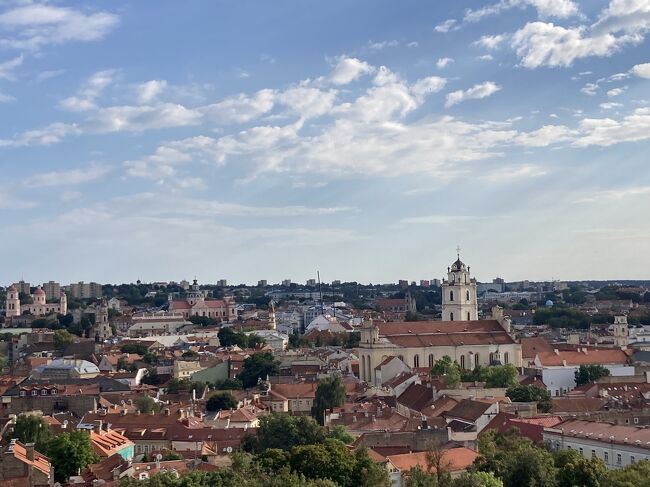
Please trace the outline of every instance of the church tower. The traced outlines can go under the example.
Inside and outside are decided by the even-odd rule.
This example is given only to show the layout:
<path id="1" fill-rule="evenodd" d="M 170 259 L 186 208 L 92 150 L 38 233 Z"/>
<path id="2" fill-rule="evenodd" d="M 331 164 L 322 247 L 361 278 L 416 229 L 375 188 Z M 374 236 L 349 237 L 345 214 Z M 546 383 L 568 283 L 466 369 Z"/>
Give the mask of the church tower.
<path id="1" fill-rule="evenodd" d="M 7 289 L 6 297 L 5 310 L 5 316 L 8 318 L 15 317 L 19 317 L 21 314 L 21 306 L 20 302 L 19 293 L 16 287 L 13 285 Z"/>
<path id="2" fill-rule="evenodd" d="M 101 304 L 95 313 L 94 337 L 96 342 L 101 342 L 111 337 L 112 335 L 112 330 L 109 323 L 108 310 L 108 306 L 106 300 L 102 300 Z"/>
<path id="3" fill-rule="evenodd" d="M 619 316 L 615 316 L 614 321 L 614 345 L 618 347 L 626 347 L 629 343 L 629 333 L 627 320 L 627 316 L 623 315 Z"/>
<path id="4" fill-rule="evenodd" d="M 458 252 L 458 258 L 448 269 L 448 276 L 447 280 L 443 280 L 442 287 L 442 321 L 467 321 L 478 320 L 476 280 L 470 277 L 470 268 L 461 261 Z"/>

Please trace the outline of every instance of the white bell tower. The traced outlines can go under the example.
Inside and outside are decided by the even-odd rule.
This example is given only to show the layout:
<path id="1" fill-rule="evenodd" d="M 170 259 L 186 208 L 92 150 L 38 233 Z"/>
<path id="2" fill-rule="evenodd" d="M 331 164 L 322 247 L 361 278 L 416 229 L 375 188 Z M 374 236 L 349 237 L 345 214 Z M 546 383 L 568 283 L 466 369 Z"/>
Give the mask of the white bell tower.
<path id="1" fill-rule="evenodd" d="M 460 247 L 457 250 L 457 259 L 448 270 L 448 278 L 442 282 L 442 321 L 469 321 L 478 320 L 478 310 L 477 301 L 476 280 L 470 277 L 470 268 L 463 263 L 460 259 Z"/>

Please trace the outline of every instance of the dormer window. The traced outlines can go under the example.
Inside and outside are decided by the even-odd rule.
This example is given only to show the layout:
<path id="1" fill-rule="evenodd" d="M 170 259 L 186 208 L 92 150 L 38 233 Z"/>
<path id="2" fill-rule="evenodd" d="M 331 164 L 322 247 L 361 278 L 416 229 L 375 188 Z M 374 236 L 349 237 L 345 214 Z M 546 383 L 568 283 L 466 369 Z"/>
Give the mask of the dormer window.
<path id="1" fill-rule="evenodd" d="M 32 390 L 32 396 L 36 396 L 38 395 L 38 391 L 36 390 Z"/>
<path id="2" fill-rule="evenodd" d="M 50 394 L 52 395 L 56 395 L 58 391 L 56 390 L 58 389 L 55 388 L 51 389 Z"/>
<path id="3" fill-rule="evenodd" d="M 26 392 L 25 390 L 21 390 L 19 394 L 21 397 L 25 397 L 26 396 Z"/>
<path id="4" fill-rule="evenodd" d="M 44 396 L 48 394 L 48 393 L 47 389 L 43 389 L 42 391 L 41 389 L 41 395 Z"/>

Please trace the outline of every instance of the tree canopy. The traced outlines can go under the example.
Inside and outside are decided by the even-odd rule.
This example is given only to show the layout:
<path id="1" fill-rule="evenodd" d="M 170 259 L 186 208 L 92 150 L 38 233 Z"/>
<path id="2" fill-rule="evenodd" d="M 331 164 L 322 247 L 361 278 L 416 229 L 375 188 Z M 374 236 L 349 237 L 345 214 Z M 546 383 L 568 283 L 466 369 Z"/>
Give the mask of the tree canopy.
<path id="1" fill-rule="evenodd" d="M 581 365 L 575 373 L 575 379 L 577 386 L 593 382 L 599 379 L 610 375 L 610 371 L 605 367 L 601 365 Z"/>
<path id="2" fill-rule="evenodd" d="M 279 373 L 279 363 L 270 352 L 264 352 L 255 354 L 249 357 L 244 360 L 243 369 L 241 373 L 237 377 L 242 383 L 244 388 L 247 388 L 255 386 L 260 378 L 264 380 L 267 376 L 276 375 Z"/>
<path id="3" fill-rule="evenodd" d="M 538 411 L 544 413 L 549 413 L 552 409 L 551 395 L 546 389 L 533 384 L 527 385 L 518 384 L 507 389 L 506 394 L 513 402 L 537 402 Z"/>
<path id="4" fill-rule="evenodd" d="M 208 400 L 206 404 L 206 410 L 212 412 L 218 411 L 226 409 L 233 409 L 237 408 L 237 401 L 234 397 L 230 392 L 220 392 L 211 396 Z"/>
<path id="5" fill-rule="evenodd" d="M 324 411 L 331 408 L 341 406 L 345 403 L 346 395 L 345 388 L 342 382 L 340 375 L 337 374 L 320 380 L 316 391 L 311 412 L 312 416 L 322 425 L 324 421 Z"/>

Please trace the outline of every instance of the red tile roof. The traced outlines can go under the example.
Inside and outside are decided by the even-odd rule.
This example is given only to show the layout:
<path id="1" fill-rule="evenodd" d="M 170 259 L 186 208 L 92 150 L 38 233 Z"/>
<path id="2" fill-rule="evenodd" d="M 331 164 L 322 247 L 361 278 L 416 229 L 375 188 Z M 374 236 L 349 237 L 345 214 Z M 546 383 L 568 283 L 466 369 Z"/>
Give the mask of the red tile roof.
<path id="1" fill-rule="evenodd" d="M 476 321 L 439 321 L 417 322 L 401 322 L 379 323 L 379 335 L 385 337 L 392 343 L 404 347 L 451 346 L 491 344 L 510 344 L 515 342 L 506 332 L 496 320 L 478 320 Z"/>
<path id="2" fill-rule="evenodd" d="M 544 366 L 558 366 L 601 365 L 618 364 L 620 365 L 627 364 L 627 356 L 624 351 L 617 349 L 605 349 L 601 350 L 575 351 L 542 352 L 538 353 L 537 360 Z"/>

